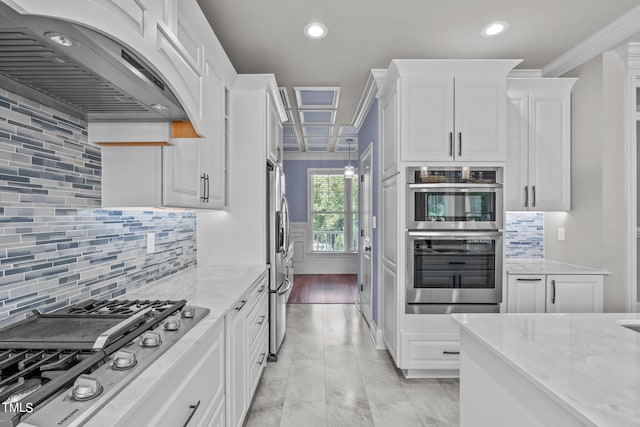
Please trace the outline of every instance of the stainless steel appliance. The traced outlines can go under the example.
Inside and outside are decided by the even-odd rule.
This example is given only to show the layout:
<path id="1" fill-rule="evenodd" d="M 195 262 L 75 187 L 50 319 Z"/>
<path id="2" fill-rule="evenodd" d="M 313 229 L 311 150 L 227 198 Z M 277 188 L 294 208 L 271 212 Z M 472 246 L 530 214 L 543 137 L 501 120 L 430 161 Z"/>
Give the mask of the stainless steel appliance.
<path id="1" fill-rule="evenodd" d="M 277 354 L 283 342 L 286 330 L 286 304 L 294 284 L 287 274 L 286 260 L 289 256 L 291 251 L 290 238 L 290 226 L 288 205 L 284 189 L 285 185 L 282 169 L 278 166 L 267 163 L 267 204 L 268 262 L 270 266 L 270 281 L 269 320 L 270 324 L 269 343 L 270 361 L 277 361 Z"/>
<path id="2" fill-rule="evenodd" d="M 494 230 L 503 228 L 503 199 L 502 168 L 472 167 L 412 167 L 407 170 L 407 228 L 414 230 L 419 229 L 438 230 Z"/>
<path id="3" fill-rule="evenodd" d="M 79 24 L 33 15 L 19 13 L 11 7 L 0 2 L 0 35 L 4 52 L 0 59 L 0 87 L 14 92 L 48 106 L 86 120 L 103 120 L 150 121 L 185 120 L 187 116 L 174 94 L 153 68 L 129 49 L 107 36 Z M 74 43 L 70 49 L 52 41 Z M 153 105 L 161 105 L 167 108 L 159 109 Z"/>
<path id="4" fill-rule="evenodd" d="M 498 312 L 502 298 L 503 204 L 502 167 L 412 167 L 407 169 L 407 270 L 406 313 Z"/>
<path id="5" fill-rule="evenodd" d="M 0 407 L 0 426 L 14 426 L 20 423 L 37 427 L 81 425 L 93 416 L 116 394 L 152 363 L 208 313 L 209 309 L 187 306 L 185 301 L 112 300 L 108 301 L 88 300 L 48 314 L 37 313 L 0 329 Z"/>
<path id="6" fill-rule="evenodd" d="M 498 231 L 479 232 L 475 231 L 458 232 L 424 231 L 408 231 L 407 246 L 407 275 L 406 312 L 419 314 L 426 313 L 479 312 L 499 312 L 498 304 L 502 301 L 502 233 Z"/>

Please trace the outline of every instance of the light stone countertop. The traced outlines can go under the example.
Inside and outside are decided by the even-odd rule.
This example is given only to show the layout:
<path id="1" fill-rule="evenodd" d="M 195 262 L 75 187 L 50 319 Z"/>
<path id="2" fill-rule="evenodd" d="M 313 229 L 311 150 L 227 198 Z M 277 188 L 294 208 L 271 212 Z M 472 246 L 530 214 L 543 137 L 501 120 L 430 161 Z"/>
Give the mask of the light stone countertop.
<path id="1" fill-rule="evenodd" d="M 611 273 L 605 270 L 576 265 L 548 259 L 506 259 L 504 265 L 504 269 L 507 274 L 582 274 L 607 275 Z"/>
<path id="2" fill-rule="evenodd" d="M 167 350 L 164 354 L 123 389 L 94 416 L 88 421 L 87 426 L 103 426 L 116 425 L 122 416 L 133 408 L 142 397 L 162 379 L 160 374 L 174 367 L 200 338 L 211 328 L 224 319 L 225 312 L 233 309 L 233 305 L 252 284 L 269 268 L 265 265 L 251 265 L 247 266 L 197 266 L 149 284 L 122 295 L 119 299 L 156 299 L 187 300 L 187 304 L 211 309 L 210 313 Z"/>
<path id="3" fill-rule="evenodd" d="M 451 315 L 460 326 L 545 393 L 567 409 L 587 425 L 621 427 L 640 425 L 640 334 L 619 325 L 619 320 L 640 325 L 640 313 L 606 313 L 606 314 L 458 314 Z"/>

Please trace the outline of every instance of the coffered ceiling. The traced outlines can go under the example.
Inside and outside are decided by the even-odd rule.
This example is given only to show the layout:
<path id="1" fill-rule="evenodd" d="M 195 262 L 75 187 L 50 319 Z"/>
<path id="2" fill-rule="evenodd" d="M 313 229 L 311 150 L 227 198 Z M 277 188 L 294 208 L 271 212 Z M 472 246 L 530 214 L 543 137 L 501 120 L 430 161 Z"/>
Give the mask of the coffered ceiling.
<path id="1" fill-rule="evenodd" d="M 310 0 L 197 0 L 238 73 L 274 73 L 289 103 L 289 114 L 294 122 L 285 127 L 285 149 L 289 152 L 338 152 L 348 150 L 347 138 L 353 138 L 352 149 L 357 141 L 351 126 L 354 114 L 370 70 L 374 68 L 386 68 L 392 59 L 425 58 L 505 58 L 523 59 L 520 69 L 542 68 L 592 34 L 638 5 L 638 0 L 401 0 L 397 1 L 381 0 L 314 1 Z M 497 20 L 507 21 L 510 27 L 504 34 L 491 38 L 482 37 L 479 32 L 489 23 Z M 321 22 L 329 29 L 325 38 L 315 40 L 305 37 L 303 30 L 311 22 Z"/>

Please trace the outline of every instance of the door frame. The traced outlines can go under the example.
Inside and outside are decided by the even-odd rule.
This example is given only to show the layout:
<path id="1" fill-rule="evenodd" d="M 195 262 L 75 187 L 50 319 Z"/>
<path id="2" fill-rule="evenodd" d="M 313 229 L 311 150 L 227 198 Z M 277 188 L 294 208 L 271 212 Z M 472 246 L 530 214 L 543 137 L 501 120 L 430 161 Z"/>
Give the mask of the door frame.
<path id="1" fill-rule="evenodd" d="M 372 249 L 369 254 L 370 263 L 369 274 L 369 291 L 368 300 L 369 302 L 367 310 L 362 305 L 362 298 L 360 295 L 360 308 L 363 315 L 368 324 L 371 325 L 373 321 L 373 281 L 374 277 L 373 273 L 374 269 L 373 234 L 376 230 L 373 226 L 373 180 L 374 176 L 373 171 L 374 164 L 373 159 L 373 144 L 371 141 L 360 157 L 359 178 L 365 170 L 363 166 L 365 159 L 369 158 L 370 172 L 369 176 L 368 197 L 368 210 L 370 218 L 367 223 L 369 228 L 368 233 L 370 240 L 370 245 Z M 358 255 L 359 259 L 359 278 L 362 279 L 363 265 L 362 260 L 364 256 L 363 236 L 360 234 L 359 239 Z M 363 204 L 362 179 L 359 188 L 359 196 L 360 200 L 359 207 L 359 224 L 362 228 L 363 223 L 362 218 L 365 211 Z M 358 286 L 358 293 L 362 294 L 361 286 Z"/>

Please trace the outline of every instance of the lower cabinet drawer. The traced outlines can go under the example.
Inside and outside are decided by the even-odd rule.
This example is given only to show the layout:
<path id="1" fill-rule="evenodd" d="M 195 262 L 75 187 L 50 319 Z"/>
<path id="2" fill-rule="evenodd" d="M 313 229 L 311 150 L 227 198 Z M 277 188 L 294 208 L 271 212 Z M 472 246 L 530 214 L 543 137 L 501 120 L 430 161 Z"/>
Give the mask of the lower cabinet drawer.
<path id="1" fill-rule="evenodd" d="M 264 327 L 263 328 L 258 336 L 258 342 L 259 344 L 252 349 L 251 354 L 248 360 L 248 383 L 249 397 L 248 401 L 250 402 L 252 398 L 263 370 L 267 363 L 268 355 L 268 328 Z"/>
<path id="2" fill-rule="evenodd" d="M 402 341 L 406 364 L 406 369 L 455 369 L 459 367 L 460 351 L 460 343 L 458 335 L 445 336 L 447 337 L 416 334 L 403 334 Z"/>
<path id="3" fill-rule="evenodd" d="M 260 332 L 269 322 L 268 317 L 269 313 L 268 308 L 269 301 L 267 292 L 264 294 L 260 295 L 259 300 L 253 310 L 249 314 L 247 318 L 247 336 L 248 348 L 250 349 L 254 346 Z"/>

